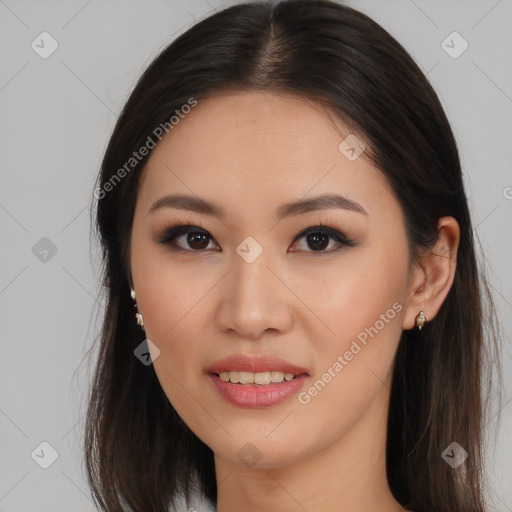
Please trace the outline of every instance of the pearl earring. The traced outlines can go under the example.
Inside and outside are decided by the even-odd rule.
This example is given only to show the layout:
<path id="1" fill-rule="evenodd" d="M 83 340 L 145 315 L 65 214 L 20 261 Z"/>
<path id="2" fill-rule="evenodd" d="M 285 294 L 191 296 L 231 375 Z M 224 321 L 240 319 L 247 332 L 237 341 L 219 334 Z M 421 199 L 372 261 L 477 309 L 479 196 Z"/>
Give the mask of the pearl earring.
<path id="1" fill-rule="evenodd" d="M 144 324 L 142 314 L 141 314 L 137 312 L 135 315 L 137 321 L 137 325 L 139 325 L 143 331 L 144 327 Z M 136 296 L 135 291 L 132 287 L 131 292 L 131 297 L 134 301 L 136 300 Z M 137 307 L 137 305 L 135 302 L 134 307 Z"/>
<path id="2" fill-rule="evenodd" d="M 420 311 L 416 318 L 415 322 L 418 329 L 419 330 L 421 330 L 423 326 L 424 326 L 426 322 L 426 318 L 423 311 Z"/>

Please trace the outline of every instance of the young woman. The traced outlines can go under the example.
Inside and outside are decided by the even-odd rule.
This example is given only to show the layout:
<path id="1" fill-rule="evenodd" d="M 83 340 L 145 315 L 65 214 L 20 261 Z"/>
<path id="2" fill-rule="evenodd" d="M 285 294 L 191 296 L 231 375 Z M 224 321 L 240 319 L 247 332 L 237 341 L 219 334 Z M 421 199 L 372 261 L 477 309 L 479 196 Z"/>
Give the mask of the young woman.
<path id="1" fill-rule="evenodd" d="M 263 512 L 276 511 L 483 512 L 482 455 L 483 302 L 470 219 L 455 140 L 439 100 L 424 75 L 399 43 L 365 14 L 329 1 L 290 0 L 276 3 L 256 2 L 230 7 L 200 22 L 170 44 L 145 70 L 119 118 L 106 151 L 96 190 L 98 230 L 103 249 L 106 307 L 98 363 L 89 403 L 85 452 L 89 481 L 96 501 L 104 511 L 162 512 L 176 509 L 182 495 L 190 506 L 194 492 L 205 500 L 206 510 Z"/>

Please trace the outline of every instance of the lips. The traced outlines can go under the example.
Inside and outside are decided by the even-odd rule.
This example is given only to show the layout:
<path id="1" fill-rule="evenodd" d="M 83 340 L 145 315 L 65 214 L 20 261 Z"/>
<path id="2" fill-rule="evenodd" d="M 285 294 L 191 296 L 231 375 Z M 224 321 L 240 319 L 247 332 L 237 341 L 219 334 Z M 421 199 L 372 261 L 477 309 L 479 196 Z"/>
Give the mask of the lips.
<path id="1" fill-rule="evenodd" d="M 306 374 L 302 374 L 289 381 L 283 381 L 279 383 L 273 383 L 266 385 L 249 384 L 245 385 L 222 380 L 217 374 L 209 374 L 208 377 L 213 387 L 223 399 L 235 406 L 245 408 L 266 408 L 280 404 L 289 400 L 303 388 L 309 378 Z"/>
<path id="2" fill-rule="evenodd" d="M 237 354 L 232 355 L 217 361 L 207 368 L 206 373 L 218 375 L 222 372 L 231 372 L 233 371 L 259 373 L 270 372 L 282 372 L 286 374 L 300 375 L 303 374 L 309 375 L 306 369 L 291 363 L 285 360 L 272 355 L 258 354 L 259 355 Z"/>
<path id="3" fill-rule="evenodd" d="M 213 385 L 214 389 L 228 402 L 239 407 L 250 408 L 264 408 L 279 404 L 288 400 L 302 388 L 310 377 L 306 369 L 290 362 L 272 355 L 264 354 L 234 354 L 216 362 L 207 368 L 209 380 Z"/>

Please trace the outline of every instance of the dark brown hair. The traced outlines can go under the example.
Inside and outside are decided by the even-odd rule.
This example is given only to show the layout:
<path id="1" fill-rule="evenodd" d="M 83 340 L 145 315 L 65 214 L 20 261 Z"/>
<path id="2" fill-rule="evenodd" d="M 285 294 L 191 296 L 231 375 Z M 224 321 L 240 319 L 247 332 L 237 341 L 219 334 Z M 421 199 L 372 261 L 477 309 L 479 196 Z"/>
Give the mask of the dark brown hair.
<path id="1" fill-rule="evenodd" d="M 479 279 L 473 235 L 456 142 L 440 101 L 423 73 L 402 46 L 376 22 L 356 10 L 325 0 L 291 0 L 240 4 L 221 11 L 196 24 L 164 49 L 143 73 L 119 117 L 105 153 L 97 185 L 97 227 L 102 247 L 104 288 L 106 303 L 97 364 L 88 402 L 85 443 L 87 473 L 94 499 L 105 512 L 121 511 L 123 502 L 136 512 L 167 512 L 180 492 L 188 498 L 195 481 L 205 497 L 216 504 L 217 494 L 213 453 L 182 421 L 162 390 L 152 366 L 142 365 L 133 352 L 145 337 L 135 324 L 133 303 L 130 297 L 130 237 L 140 174 L 148 157 L 127 169 L 126 162 L 172 114 L 190 101 L 228 90 L 264 90 L 295 95 L 322 103 L 369 144 L 365 154 L 386 176 L 404 212 L 411 257 L 432 248 L 437 236 L 437 220 L 442 216 L 453 216 L 459 223 L 461 235 L 454 283 L 438 315 L 421 330 L 404 331 L 397 350 L 389 410 L 387 446 L 387 470 L 389 485 L 398 502 L 415 512 L 480 512 L 484 510 L 482 483 L 482 424 L 484 399 L 484 308 L 483 291 L 488 295 L 490 326 L 495 312 L 485 279 Z M 455 471 L 440 455 L 455 440 L 469 453 L 466 462 Z M 494 327 L 488 339 L 496 341 Z"/>

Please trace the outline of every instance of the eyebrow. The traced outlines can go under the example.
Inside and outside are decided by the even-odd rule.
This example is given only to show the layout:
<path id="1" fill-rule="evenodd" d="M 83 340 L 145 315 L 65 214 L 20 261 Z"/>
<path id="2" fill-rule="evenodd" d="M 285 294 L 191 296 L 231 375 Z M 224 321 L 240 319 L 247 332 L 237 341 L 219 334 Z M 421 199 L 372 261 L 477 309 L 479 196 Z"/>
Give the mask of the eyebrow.
<path id="1" fill-rule="evenodd" d="M 337 208 L 357 212 L 368 216 L 367 212 L 360 204 L 341 195 L 333 194 L 325 194 L 318 196 L 284 204 L 277 208 L 276 213 L 279 220 L 288 217 L 306 213 L 313 211 Z M 199 213 L 215 216 L 222 218 L 226 218 L 226 209 L 198 197 L 180 194 L 174 194 L 162 197 L 153 203 L 150 208 L 148 213 L 151 213 L 158 209 L 166 207 L 192 211 Z"/>

